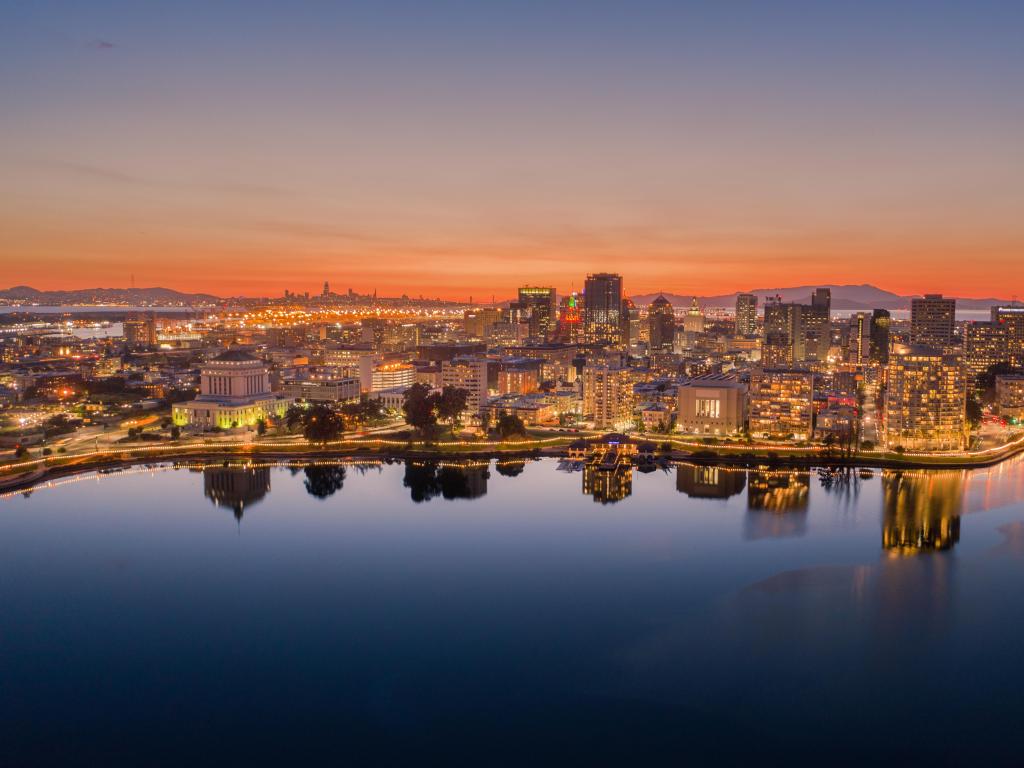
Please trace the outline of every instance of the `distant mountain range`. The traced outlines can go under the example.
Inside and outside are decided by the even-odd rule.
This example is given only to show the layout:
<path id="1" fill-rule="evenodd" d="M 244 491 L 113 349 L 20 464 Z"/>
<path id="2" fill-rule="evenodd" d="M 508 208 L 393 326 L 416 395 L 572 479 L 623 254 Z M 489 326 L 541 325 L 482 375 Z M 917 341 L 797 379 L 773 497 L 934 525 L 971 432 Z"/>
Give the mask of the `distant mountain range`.
<path id="1" fill-rule="evenodd" d="M 786 302 L 809 303 L 812 291 L 816 288 L 828 288 L 831 292 L 831 305 L 834 310 L 870 310 L 876 308 L 892 310 L 909 310 L 914 296 L 902 296 L 868 284 L 858 285 L 814 285 L 780 288 L 762 288 L 741 292 L 754 294 L 758 297 L 759 305 L 763 305 L 766 298 L 778 295 Z M 652 293 L 631 297 L 638 306 L 645 306 L 661 294 L 675 306 L 690 306 L 693 296 L 668 293 Z M 984 310 L 994 305 L 1011 303 L 1008 299 L 986 298 L 957 298 L 957 309 L 973 309 Z M 720 295 L 697 297 L 698 304 L 708 307 L 734 307 L 738 292 Z"/>
<path id="2" fill-rule="evenodd" d="M 18 286 L 8 289 L 0 289 L 0 300 L 34 303 L 51 305 L 98 304 L 141 304 L 166 303 L 197 304 L 212 303 L 223 301 L 219 297 L 201 293 L 190 294 L 160 287 L 144 288 L 98 288 L 64 291 L 41 291 L 28 286 Z"/>

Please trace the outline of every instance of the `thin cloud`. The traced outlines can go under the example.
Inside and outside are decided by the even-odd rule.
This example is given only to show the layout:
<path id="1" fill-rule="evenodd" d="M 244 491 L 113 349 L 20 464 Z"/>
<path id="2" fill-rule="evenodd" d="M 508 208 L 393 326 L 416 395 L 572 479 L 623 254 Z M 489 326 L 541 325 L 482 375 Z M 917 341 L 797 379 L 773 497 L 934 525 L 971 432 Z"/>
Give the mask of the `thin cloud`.
<path id="1" fill-rule="evenodd" d="M 89 43 L 89 47 L 99 50 L 106 50 L 113 49 L 116 45 L 114 43 L 106 40 L 100 39 L 95 39 Z"/>

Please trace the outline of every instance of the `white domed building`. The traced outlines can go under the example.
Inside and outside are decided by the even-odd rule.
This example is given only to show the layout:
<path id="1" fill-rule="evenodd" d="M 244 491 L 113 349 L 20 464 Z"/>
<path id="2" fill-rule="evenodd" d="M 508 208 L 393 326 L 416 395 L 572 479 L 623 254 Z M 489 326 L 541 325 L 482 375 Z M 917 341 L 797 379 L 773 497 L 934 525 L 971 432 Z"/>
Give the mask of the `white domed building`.
<path id="1" fill-rule="evenodd" d="M 228 428 L 254 426 L 259 420 L 282 416 L 292 400 L 271 390 L 269 372 L 264 362 L 243 350 L 229 349 L 201 367 L 200 395 L 196 399 L 173 405 L 172 417 L 175 424 L 196 429 Z"/>

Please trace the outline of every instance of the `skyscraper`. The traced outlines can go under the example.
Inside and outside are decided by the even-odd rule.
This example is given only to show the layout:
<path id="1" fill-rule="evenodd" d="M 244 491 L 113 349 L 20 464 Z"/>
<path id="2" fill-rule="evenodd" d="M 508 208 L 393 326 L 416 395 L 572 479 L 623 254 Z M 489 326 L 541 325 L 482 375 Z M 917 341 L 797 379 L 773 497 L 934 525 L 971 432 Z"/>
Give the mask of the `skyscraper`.
<path id="1" fill-rule="evenodd" d="M 757 296 L 749 293 L 742 293 L 737 296 L 736 303 L 736 336 L 748 336 L 755 335 L 757 330 Z"/>
<path id="2" fill-rule="evenodd" d="M 528 311 L 530 335 L 536 338 L 547 339 L 554 333 L 557 323 L 557 297 L 556 290 L 551 287 L 541 287 L 525 286 L 518 289 L 519 305 Z"/>
<path id="3" fill-rule="evenodd" d="M 961 358 L 927 346 L 912 346 L 893 356 L 887 368 L 886 379 L 884 434 L 886 445 L 891 449 L 899 446 L 912 450 L 955 450 L 964 448 L 967 434 L 966 409 L 966 379 Z"/>
<path id="4" fill-rule="evenodd" d="M 795 361 L 801 358 L 797 353 L 798 341 L 801 337 L 800 317 L 801 313 L 801 305 L 790 303 L 784 303 L 777 297 L 767 301 L 765 305 L 764 328 L 762 346 L 762 361 L 765 366 L 771 368 L 783 368 L 792 367 Z"/>
<path id="5" fill-rule="evenodd" d="M 955 299 L 945 298 L 940 294 L 927 294 L 922 298 L 912 299 L 911 314 L 911 344 L 922 345 L 942 350 L 952 345 L 955 319 Z"/>
<path id="6" fill-rule="evenodd" d="M 585 282 L 584 299 L 584 340 L 589 343 L 607 342 L 615 346 L 621 344 L 622 330 L 621 318 L 622 304 L 622 276 L 606 272 L 588 275 Z"/>
<path id="7" fill-rule="evenodd" d="M 662 352 L 673 352 L 675 329 L 675 316 L 673 306 L 663 295 L 659 295 L 651 304 L 648 309 L 648 321 L 650 342 L 649 346 L 651 353 Z"/>
<path id="8" fill-rule="evenodd" d="M 872 313 L 870 333 L 870 341 L 869 358 L 872 363 L 883 365 L 887 365 L 889 360 L 890 334 L 891 317 L 889 311 L 884 309 L 875 309 Z"/>
<path id="9" fill-rule="evenodd" d="M 830 288 L 817 288 L 813 291 L 811 305 L 802 305 L 800 313 L 800 326 L 802 334 L 802 354 L 796 354 L 795 359 L 799 361 L 816 362 L 826 362 L 831 343 Z"/>
<path id="10" fill-rule="evenodd" d="M 620 360 L 614 355 L 606 359 L 589 362 L 583 369 L 583 411 L 585 416 L 592 419 L 595 427 L 599 429 L 623 429 L 632 421 L 633 388 L 628 369 L 623 367 Z"/>

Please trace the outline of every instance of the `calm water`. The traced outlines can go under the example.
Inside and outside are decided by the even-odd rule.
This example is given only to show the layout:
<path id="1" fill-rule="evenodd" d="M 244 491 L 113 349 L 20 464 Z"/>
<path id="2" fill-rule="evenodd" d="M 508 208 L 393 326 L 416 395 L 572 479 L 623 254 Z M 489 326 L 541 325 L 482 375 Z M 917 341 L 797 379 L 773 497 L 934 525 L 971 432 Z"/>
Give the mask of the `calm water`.
<path id="1" fill-rule="evenodd" d="M 217 764 L 262 763 L 535 765 L 540 764 L 755 764 L 1016 763 L 1018 725 L 1024 714 L 1024 465 L 1016 461 L 985 471 L 852 474 L 729 471 L 686 466 L 648 473 L 563 472 L 551 461 L 461 468 L 417 465 L 157 469 L 85 476 L 0 500 L 0 764 Z"/>

